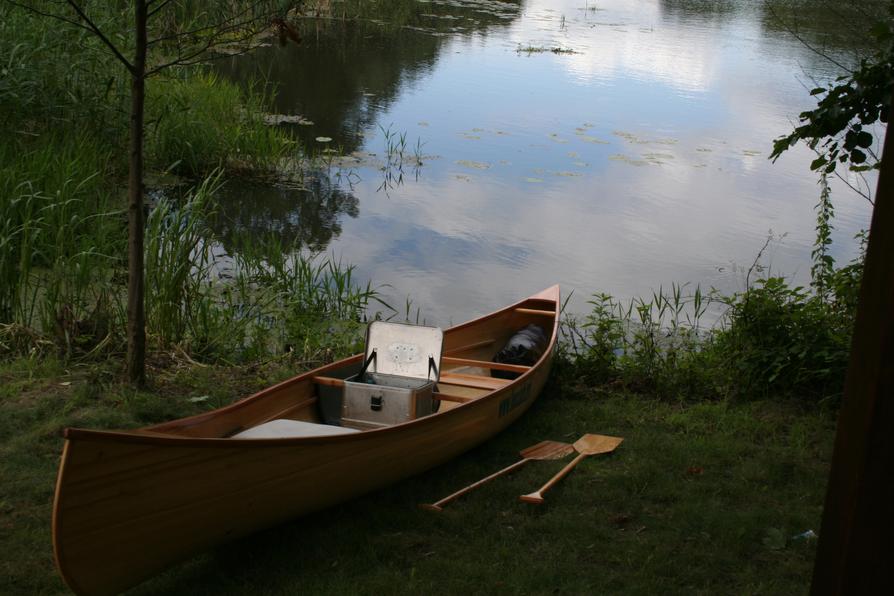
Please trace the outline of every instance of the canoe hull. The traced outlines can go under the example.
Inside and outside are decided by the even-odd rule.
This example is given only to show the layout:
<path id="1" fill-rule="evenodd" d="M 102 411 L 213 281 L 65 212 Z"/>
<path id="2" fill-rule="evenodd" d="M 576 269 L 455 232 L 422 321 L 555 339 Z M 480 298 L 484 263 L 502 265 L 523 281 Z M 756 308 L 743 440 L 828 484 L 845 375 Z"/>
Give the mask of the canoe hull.
<path id="1" fill-rule="evenodd" d="M 523 414 L 541 391 L 548 377 L 555 340 L 555 328 L 551 348 L 538 364 L 514 382 L 482 398 L 447 411 L 382 430 L 329 437 L 262 440 L 207 439 L 142 435 L 138 433 L 68 430 L 57 486 L 53 525 L 55 555 L 62 577 L 75 592 L 85 594 L 112 594 L 126 589 L 171 565 L 212 546 L 352 498 L 437 466 L 495 435 Z"/>

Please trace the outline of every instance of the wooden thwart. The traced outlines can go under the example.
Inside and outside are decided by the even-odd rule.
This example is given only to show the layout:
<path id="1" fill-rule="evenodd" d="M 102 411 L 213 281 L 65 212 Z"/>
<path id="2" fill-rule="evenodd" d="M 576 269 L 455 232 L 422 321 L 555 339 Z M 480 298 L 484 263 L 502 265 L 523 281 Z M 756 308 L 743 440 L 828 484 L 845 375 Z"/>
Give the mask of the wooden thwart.
<path id="1" fill-rule="evenodd" d="M 591 434 L 586 434 L 575 442 L 573 447 L 580 454 L 537 491 L 518 497 L 523 502 L 538 504 L 542 504 L 544 500 L 542 495 L 572 470 L 581 460 L 590 455 L 609 453 L 615 450 L 624 439 L 619 437 Z"/>
<path id="2" fill-rule="evenodd" d="M 470 359 L 444 356 L 442 359 L 442 364 L 448 364 L 468 366 L 473 366 L 487 369 L 523 373 L 530 369 L 530 366 L 494 362 L 482 360 Z"/>
<path id="3" fill-rule="evenodd" d="M 441 401 L 444 401 L 460 403 L 466 403 L 472 401 L 478 398 L 472 397 L 455 395 L 438 392 L 433 392 L 433 399 Z"/>
<path id="4" fill-rule="evenodd" d="M 440 375 L 440 382 L 451 385 L 477 388 L 491 390 L 499 389 L 511 382 L 510 380 L 478 375 L 445 372 Z"/>
<path id="5" fill-rule="evenodd" d="M 535 445 L 522 450 L 520 454 L 523 459 L 460 490 L 432 504 L 420 504 L 419 508 L 435 511 L 441 511 L 445 505 L 480 486 L 500 476 L 519 468 L 530 461 L 539 460 L 561 459 L 573 451 L 574 447 L 566 443 L 551 441 L 543 441 Z"/>

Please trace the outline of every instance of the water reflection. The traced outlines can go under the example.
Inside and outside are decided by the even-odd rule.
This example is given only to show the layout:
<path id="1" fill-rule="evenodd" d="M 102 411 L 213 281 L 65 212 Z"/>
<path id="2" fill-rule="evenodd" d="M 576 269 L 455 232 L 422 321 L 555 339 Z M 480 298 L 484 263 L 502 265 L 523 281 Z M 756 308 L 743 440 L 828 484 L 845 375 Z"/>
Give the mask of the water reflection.
<path id="1" fill-rule="evenodd" d="M 357 197 L 341 187 L 340 181 L 323 172 L 307 172 L 300 187 L 294 187 L 230 180 L 218 194 L 218 215 L 212 223 L 213 232 L 228 252 L 235 250 L 246 235 L 250 237 L 261 237 L 273 234 L 283 246 L 307 248 L 312 251 L 322 251 L 341 233 L 343 216 L 357 218 L 359 210 Z"/>
<path id="2" fill-rule="evenodd" d="M 440 54 L 450 35 L 486 34 L 491 28 L 508 23 L 519 14 L 519 5 L 507 2 L 434 1 L 426 3 L 406 1 L 392 3 L 393 14 L 383 15 L 377 3 L 361 3 L 361 18 L 352 20 L 333 18 L 300 20 L 296 28 L 303 41 L 300 45 L 290 43 L 282 47 L 270 46 L 220 64 L 222 73 L 239 81 L 262 80 L 272 85 L 274 109 L 280 114 L 299 114 L 314 124 L 294 127 L 303 144 L 312 149 L 319 146 L 314 139 L 321 136 L 328 137 L 346 154 L 356 151 L 363 145 L 365 136 L 376 130 L 379 115 L 387 111 L 399 95 L 413 89 L 435 68 Z"/>
<path id="3" fill-rule="evenodd" d="M 270 49 L 232 61 L 227 72 L 238 79 L 262 72 L 277 87 L 277 112 L 307 116 L 315 125 L 300 128 L 306 143 L 325 135 L 357 157 L 351 186 L 322 173 L 316 186 L 301 200 L 278 189 L 244 192 L 232 207 L 241 227 L 261 231 L 274 229 L 316 248 L 329 248 L 400 299 L 409 294 L 433 323 L 460 321 L 559 281 L 582 298 L 571 307 L 583 311 L 588 294 L 603 290 L 625 298 L 674 282 L 691 282 L 728 291 L 741 288 L 740 265 L 750 265 L 770 230 L 786 238 L 770 251 L 773 271 L 804 281 L 808 274 L 818 192 L 808 149 L 794 150 L 774 165 L 767 160 L 773 138 L 790 131 L 792 119 L 811 104 L 806 80 L 833 78 L 841 69 L 790 34 L 782 18 L 794 18 L 802 39 L 846 63 L 866 47 L 847 35 L 861 26 L 840 17 L 845 5 L 776 0 L 599 0 L 529 0 L 522 5 L 476 0 L 395 3 L 405 8 L 388 26 L 381 14 L 356 22 L 306 21 L 302 47 Z M 424 146 L 421 174 L 381 193 L 388 141 L 385 129 Z M 845 262 L 854 252 L 853 233 L 867 225 L 868 203 L 837 186 L 833 190 L 836 203 L 835 257 Z M 861 3 L 859 11 L 869 11 L 875 3 Z"/>

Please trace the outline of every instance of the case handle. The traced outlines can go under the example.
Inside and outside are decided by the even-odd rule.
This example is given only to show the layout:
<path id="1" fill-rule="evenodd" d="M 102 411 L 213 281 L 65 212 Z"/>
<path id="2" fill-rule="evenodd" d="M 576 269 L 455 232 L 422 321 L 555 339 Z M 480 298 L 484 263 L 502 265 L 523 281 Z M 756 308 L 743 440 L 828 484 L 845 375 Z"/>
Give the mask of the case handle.
<path id="1" fill-rule="evenodd" d="M 377 361 L 377 348 L 373 348 L 369 356 L 364 363 L 357 377 L 359 381 L 363 381 L 369 366 L 373 361 Z"/>

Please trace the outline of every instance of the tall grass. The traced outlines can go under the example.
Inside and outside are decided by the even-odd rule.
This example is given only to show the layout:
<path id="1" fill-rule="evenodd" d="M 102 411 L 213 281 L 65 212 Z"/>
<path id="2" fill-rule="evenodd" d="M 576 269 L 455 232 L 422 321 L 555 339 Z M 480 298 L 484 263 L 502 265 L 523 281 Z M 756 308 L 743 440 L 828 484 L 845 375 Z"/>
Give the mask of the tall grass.
<path id="1" fill-rule="evenodd" d="M 0 326 L 16 329 L 15 341 L 1 342 L 7 351 L 54 344 L 68 358 L 119 348 L 124 322 L 126 219 L 123 212 L 126 162 L 128 75 L 93 35 L 75 27 L 48 27 L 46 18 L 0 2 L 0 199 Z M 146 157 L 149 177 L 161 169 L 199 180 L 221 167 L 228 175 L 270 173 L 295 147 L 282 130 L 267 126 L 261 117 L 268 100 L 250 89 L 244 92 L 197 67 L 169 72 L 148 82 Z M 150 213 L 147 232 L 148 330 L 159 346 L 177 345 L 217 357 L 242 345 L 238 330 L 245 328 L 245 337 L 262 335 L 237 324 L 241 321 L 223 301 L 234 292 L 214 278 L 210 252 L 216 245 L 204 225 L 213 188 L 205 181 L 184 206 L 166 200 Z M 125 13 L 97 5 L 91 15 L 107 32 L 124 32 L 129 25 Z M 203 3 L 172 13 L 177 21 L 165 24 L 175 28 L 200 16 L 214 18 Z"/>
<path id="2" fill-rule="evenodd" d="M 266 125 L 262 115 L 269 101 L 251 87 L 243 89 L 211 73 L 197 71 L 185 77 L 152 80 L 148 87 L 148 111 L 147 146 L 151 166 L 191 177 L 203 176 L 219 166 L 234 172 L 266 173 L 276 169 L 284 157 L 295 150 L 295 144 L 282 129 Z"/>
<path id="3" fill-rule="evenodd" d="M 603 293 L 594 295 L 588 303 L 592 311 L 580 321 L 568 316 L 563 323 L 571 357 L 577 360 L 577 373 L 593 383 L 620 382 L 631 388 L 670 397 L 685 395 L 705 397 L 706 388 L 701 375 L 705 357 L 704 347 L 711 342 L 710 333 L 704 332 L 702 320 L 712 300 L 697 287 L 689 294 L 684 294 L 685 286 L 673 284 L 668 291 L 661 287 L 648 298 L 635 298 L 625 303 Z"/>
<path id="4" fill-rule="evenodd" d="M 114 144 L 120 130 L 127 127 L 125 105 L 128 89 L 128 74 L 103 47 L 101 42 L 86 30 L 60 24 L 5 2 L 0 4 L 0 130 L 15 137 L 25 134 L 39 134 L 47 128 L 60 131 L 69 127 L 77 128 L 88 122 L 93 135 Z M 93 11 L 92 16 L 97 24 L 107 30 L 118 27 L 110 11 Z M 8 142 L 11 137 L 7 135 L 3 142 Z"/>
<path id="5" fill-rule="evenodd" d="M 201 359 L 232 362 L 266 358 L 286 352 L 295 352 L 304 360 L 324 360 L 354 351 L 358 345 L 361 324 L 376 304 L 387 308 L 369 282 L 362 284 L 356 280 L 354 267 L 316 253 L 302 252 L 299 246 L 283 246 L 274 238 L 239 238 L 230 254 L 224 251 L 205 224 L 215 211 L 213 196 L 219 185 L 219 176 L 213 176 L 196 188 L 179 204 L 167 198 L 160 201 L 148 218 L 146 257 L 147 287 L 147 329 L 162 348 L 178 347 Z"/>
<path id="6" fill-rule="evenodd" d="M 183 204 L 177 207 L 169 198 L 162 198 L 147 217 L 145 239 L 146 307 L 147 327 L 153 331 L 164 344 L 181 341 L 190 328 L 193 308 L 196 301 L 201 300 L 203 282 L 209 273 L 210 261 L 206 241 L 209 236 L 205 223 L 214 190 L 219 186 L 219 174 L 207 179 L 191 193 Z"/>
<path id="7" fill-rule="evenodd" d="M 72 350 L 75 335 L 85 344 L 102 339 L 97 337 L 110 314 L 114 300 L 109 288 L 110 273 L 120 262 L 118 255 L 122 254 L 121 213 L 115 209 L 102 175 L 109 171 L 110 153 L 87 134 L 70 134 L 61 138 L 48 135 L 37 143 L 11 143 L 0 148 L 0 196 L 0 268 L 0 323 L 14 323 L 37 328 L 47 335 L 53 335 L 68 353 Z"/>

